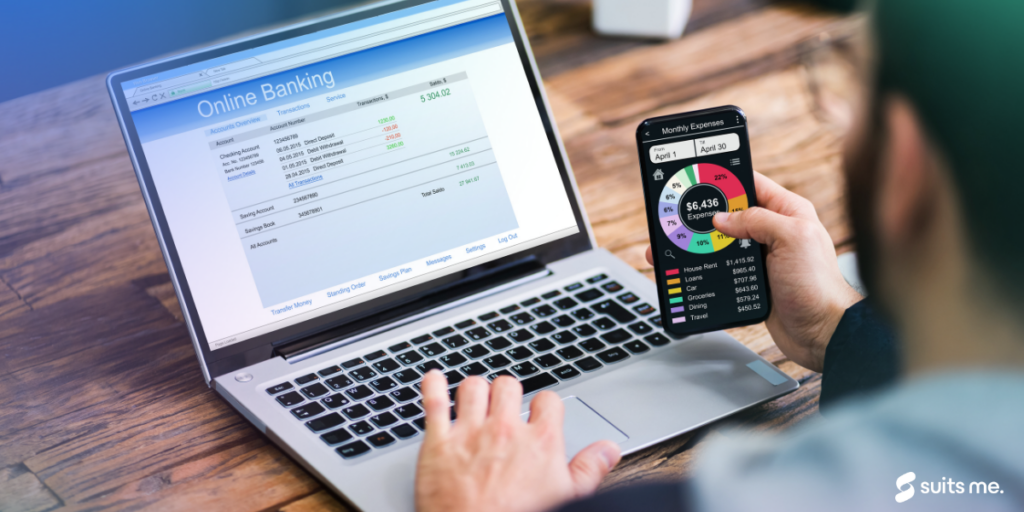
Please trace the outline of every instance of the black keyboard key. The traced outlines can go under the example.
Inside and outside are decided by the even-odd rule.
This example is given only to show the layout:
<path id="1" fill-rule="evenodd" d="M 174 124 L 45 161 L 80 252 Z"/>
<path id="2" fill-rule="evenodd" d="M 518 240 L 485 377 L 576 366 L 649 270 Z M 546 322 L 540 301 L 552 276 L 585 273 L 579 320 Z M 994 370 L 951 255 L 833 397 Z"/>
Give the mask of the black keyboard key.
<path id="1" fill-rule="evenodd" d="M 517 374 L 524 377 L 531 375 L 539 371 L 539 370 L 536 366 L 529 362 L 524 362 L 512 366 L 511 369 Z"/>
<path id="2" fill-rule="evenodd" d="M 576 366 L 580 369 L 585 372 L 589 372 L 594 371 L 604 366 L 593 357 L 587 357 L 576 362 Z"/>
<path id="3" fill-rule="evenodd" d="M 447 327 L 437 330 L 432 333 L 434 337 L 440 338 L 455 332 L 455 329 L 451 327 Z"/>
<path id="4" fill-rule="evenodd" d="M 603 274 L 599 274 L 587 279 L 587 283 L 592 284 L 607 278 L 606 274 L 601 273 Z"/>
<path id="5" fill-rule="evenodd" d="M 375 393 L 365 385 L 360 385 L 353 388 L 346 390 L 345 392 L 351 399 L 356 400 L 361 400 L 371 396 Z"/>
<path id="6" fill-rule="evenodd" d="M 542 299 L 550 299 L 555 297 L 561 294 L 561 292 L 557 290 L 553 290 L 553 291 L 548 292 L 541 295 Z"/>
<path id="7" fill-rule="evenodd" d="M 296 417 L 300 419 L 306 419 L 315 416 L 324 412 L 325 408 L 317 402 L 313 402 L 291 409 L 291 413 Z"/>
<path id="8" fill-rule="evenodd" d="M 601 288 L 610 293 L 615 293 L 623 289 L 622 285 L 614 281 L 601 285 Z"/>
<path id="9" fill-rule="evenodd" d="M 289 389 L 293 388 L 293 385 L 289 382 L 283 382 L 285 383 L 278 384 L 270 387 L 266 389 L 266 392 L 271 395 L 277 394 Z"/>
<path id="10" fill-rule="evenodd" d="M 560 344 L 565 344 L 570 343 L 574 341 L 579 338 L 575 334 L 570 331 L 564 331 L 557 333 L 550 336 L 551 339 Z"/>
<path id="11" fill-rule="evenodd" d="M 590 309 L 586 308 L 580 308 L 571 314 L 579 320 L 584 321 L 588 320 L 596 315 Z"/>
<path id="12" fill-rule="evenodd" d="M 448 391 L 450 402 L 454 404 L 456 397 L 457 391 L 457 387 L 453 388 L 449 388 Z M 452 413 L 452 417 L 453 421 L 455 419 L 454 414 L 454 408 L 451 408 Z"/>
<path id="13" fill-rule="evenodd" d="M 584 353 L 578 348 L 574 346 L 569 346 L 564 348 L 557 351 L 556 352 L 559 356 L 566 360 L 570 360 L 575 359 L 584 355 Z"/>
<path id="14" fill-rule="evenodd" d="M 565 290 L 571 292 L 579 289 L 583 287 L 582 283 L 577 282 L 564 287 Z"/>
<path id="15" fill-rule="evenodd" d="M 420 430 L 425 431 L 426 429 L 425 417 L 421 417 L 416 419 L 411 422 L 416 425 Z"/>
<path id="16" fill-rule="evenodd" d="M 344 389 L 347 387 L 352 385 L 352 379 L 347 378 L 343 375 L 339 375 L 339 376 L 331 378 L 325 381 L 332 389 Z"/>
<path id="17" fill-rule="evenodd" d="M 389 347 L 388 350 L 393 353 L 401 352 L 412 347 L 412 344 L 409 342 L 402 342 L 397 344 L 396 344 Z"/>
<path id="18" fill-rule="evenodd" d="M 423 354 L 429 357 L 433 357 L 443 353 L 447 350 L 438 343 L 434 342 L 424 346 L 419 349 Z"/>
<path id="19" fill-rule="evenodd" d="M 340 407 L 345 406 L 351 403 L 349 399 L 344 396 L 340 394 L 333 394 L 322 399 L 321 403 L 331 409 L 336 409 Z"/>
<path id="20" fill-rule="evenodd" d="M 431 360 L 417 366 L 417 368 L 422 374 L 426 374 L 429 371 L 433 369 L 444 370 L 444 367 L 438 362 L 434 360 Z"/>
<path id="21" fill-rule="evenodd" d="M 474 320 L 470 319 L 463 321 L 456 324 L 455 325 L 456 328 L 462 330 L 460 329 L 465 329 L 477 323 Z"/>
<path id="22" fill-rule="evenodd" d="M 445 373 L 449 385 L 457 384 L 466 378 L 462 374 L 454 370 L 452 370 Z M 449 392 L 454 393 L 455 389 L 453 387 Z"/>
<path id="23" fill-rule="evenodd" d="M 443 339 L 443 343 L 452 349 L 456 349 L 469 344 L 469 340 L 467 340 L 464 336 L 460 335 L 456 335 Z"/>
<path id="24" fill-rule="evenodd" d="M 662 319 L 660 316 L 656 316 L 649 319 L 649 322 L 657 328 L 662 328 Z"/>
<path id="25" fill-rule="evenodd" d="M 542 338 L 535 341 L 529 343 L 530 347 L 534 349 L 537 352 L 544 352 L 553 349 L 556 345 L 550 341 L 545 338 Z"/>
<path id="26" fill-rule="evenodd" d="M 327 395 L 330 391 L 327 387 L 322 384 L 318 382 L 312 385 L 306 387 L 301 390 L 304 395 L 312 399 Z"/>
<path id="27" fill-rule="evenodd" d="M 336 427 L 344 423 L 345 421 L 338 413 L 331 413 L 306 422 L 306 426 L 315 432 L 319 432 Z"/>
<path id="28" fill-rule="evenodd" d="M 365 416 L 371 412 L 364 405 L 360 404 L 355 404 L 351 406 L 343 409 L 342 408 L 342 413 L 349 418 L 354 420 Z"/>
<path id="29" fill-rule="evenodd" d="M 636 340 L 625 344 L 624 347 L 634 354 L 642 353 L 650 350 L 650 347 L 638 340 Z"/>
<path id="30" fill-rule="evenodd" d="M 521 343 L 529 340 L 534 338 L 534 334 L 526 329 L 519 329 L 521 330 L 514 331 L 507 334 L 507 336 L 510 340 L 514 342 Z"/>
<path id="31" fill-rule="evenodd" d="M 534 297 L 521 302 L 520 305 L 524 307 L 528 307 L 532 305 L 540 302 L 539 298 Z"/>
<path id="32" fill-rule="evenodd" d="M 582 373 L 574 367 L 570 365 L 566 365 L 552 371 L 552 373 L 562 380 L 568 380 L 577 377 Z"/>
<path id="33" fill-rule="evenodd" d="M 275 398 L 282 406 L 289 407 L 300 403 L 304 401 L 303 396 L 298 393 L 293 391 L 279 396 Z"/>
<path id="34" fill-rule="evenodd" d="M 413 404 L 407 404 L 396 408 L 394 411 L 396 413 L 403 418 L 408 419 L 417 416 L 423 412 L 417 405 Z"/>
<path id="35" fill-rule="evenodd" d="M 352 434 L 344 429 L 339 429 L 334 431 L 326 433 L 320 436 L 323 441 L 329 445 L 340 444 L 353 438 Z"/>
<path id="36" fill-rule="evenodd" d="M 485 314 L 478 317 L 479 320 L 485 322 L 493 319 L 498 317 L 500 315 L 496 312 L 490 312 Z"/>
<path id="37" fill-rule="evenodd" d="M 491 323 L 487 325 L 492 330 L 499 333 L 508 331 L 514 327 L 511 323 L 506 320 L 502 319 Z"/>
<path id="38" fill-rule="evenodd" d="M 400 439 L 405 439 L 413 437 L 419 434 L 415 428 L 408 424 L 403 424 L 395 427 L 391 429 L 391 433 Z"/>
<path id="39" fill-rule="evenodd" d="M 424 358 L 421 354 L 415 351 L 408 351 L 397 356 L 397 359 L 405 365 L 410 366 L 418 362 L 423 360 Z"/>
<path id="40" fill-rule="evenodd" d="M 532 362 L 543 368 L 549 368 L 561 364 L 561 360 L 553 354 L 546 354 L 539 357 Z"/>
<path id="41" fill-rule="evenodd" d="M 374 380 L 370 382 L 370 385 L 379 392 L 383 393 L 389 391 L 398 387 L 398 383 L 389 377 L 382 377 L 384 378 Z"/>
<path id="42" fill-rule="evenodd" d="M 633 310 L 642 315 L 647 315 L 655 312 L 657 310 L 650 305 L 645 303 L 633 307 Z"/>
<path id="43" fill-rule="evenodd" d="M 485 344 L 495 351 L 500 351 L 512 345 L 512 343 L 503 337 L 498 337 L 487 341 Z"/>
<path id="44" fill-rule="evenodd" d="M 617 325 L 615 321 L 608 317 L 600 317 L 592 322 L 592 325 L 596 327 L 601 330 L 608 330 L 617 327 Z"/>
<path id="45" fill-rule="evenodd" d="M 361 358 L 357 358 L 341 363 L 341 366 L 346 369 L 350 369 L 364 364 L 364 360 Z"/>
<path id="46" fill-rule="evenodd" d="M 602 349 L 607 346 L 599 340 L 595 338 L 589 339 L 578 344 L 578 346 L 584 349 L 589 352 L 594 352 Z"/>
<path id="47" fill-rule="evenodd" d="M 518 310 L 521 308 L 517 305 L 514 304 L 500 309 L 500 313 L 504 314 L 508 314 Z"/>
<path id="48" fill-rule="evenodd" d="M 487 378 L 491 381 L 495 380 L 498 376 L 508 376 L 514 378 L 516 378 L 514 374 L 507 370 L 501 370 L 490 374 Z"/>
<path id="49" fill-rule="evenodd" d="M 554 301 L 553 304 L 560 309 L 565 310 L 570 309 L 579 303 L 569 297 L 564 297 L 564 298 Z"/>
<path id="50" fill-rule="evenodd" d="M 373 427 L 369 422 L 365 421 L 360 421 L 349 426 L 349 429 L 354 433 L 359 436 L 364 436 L 369 434 L 374 431 Z"/>
<path id="51" fill-rule="evenodd" d="M 523 396 L 527 395 L 531 393 L 536 392 L 548 387 L 558 384 L 559 381 L 547 373 L 541 373 L 541 374 L 525 379 L 521 381 L 523 388 Z"/>
<path id="52" fill-rule="evenodd" d="M 390 397 L 391 397 L 399 402 L 406 402 L 417 399 L 419 397 L 418 393 L 409 387 L 405 387 L 397 390 L 392 391 L 389 393 Z"/>
<path id="53" fill-rule="evenodd" d="M 592 309 L 598 314 L 607 315 L 620 323 L 629 323 L 635 321 L 638 317 L 619 304 L 610 300 L 606 300 L 592 306 Z"/>
<path id="54" fill-rule="evenodd" d="M 470 358 L 474 359 L 478 359 L 485 356 L 491 352 L 489 350 L 481 344 L 480 344 L 465 348 L 461 352 Z"/>
<path id="55" fill-rule="evenodd" d="M 316 374 L 308 374 L 295 379 L 295 382 L 300 385 L 303 385 L 317 380 L 318 378 Z"/>
<path id="56" fill-rule="evenodd" d="M 419 345 L 425 343 L 429 341 L 434 338 L 429 334 L 425 334 L 411 339 L 410 342 L 414 345 Z"/>
<path id="57" fill-rule="evenodd" d="M 576 294 L 575 297 L 582 302 L 588 302 L 596 299 L 604 295 L 599 289 L 593 288 Z"/>
<path id="58" fill-rule="evenodd" d="M 614 348 L 598 353 L 597 356 L 601 361 L 607 364 L 612 364 L 626 359 L 630 356 L 627 351 L 620 347 L 614 347 Z"/>
<path id="59" fill-rule="evenodd" d="M 543 321 L 532 326 L 531 328 L 537 333 L 543 335 L 550 333 L 558 329 L 549 322 Z"/>
<path id="60" fill-rule="evenodd" d="M 557 313 L 557 310 L 549 305 L 545 304 L 532 309 L 531 311 L 539 317 L 547 317 Z"/>
<path id="61" fill-rule="evenodd" d="M 334 365 L 329 367 L 322 369 L 317 372 L 320 376 L 325 377 L 335 374 L 341 371 L 341 367 Z"/>
<path id="62" fill-rule="evenodd" d="M 630 330 L 631 330 L 637 334 L 642 335 L 650 333 L 654 330 L 650 325 L 644 322 L 639 322 L 629 325 Z"/>
<path id="63" fill-rule="evenodd" d="M 619 300 L 627 304 L 632 304 L 640 300 L 638 296 L 630 292 L 625 293 L 625 294 L 618 296 Z"/>
<path id="64" fill-rule="evenodd" d="M 655 333 L 648 336 L 644 337 L 644 339 L 654 346 L 663 346 L 669 344 L 671 340 L 663 334 L 659 333 Z"/>
<path id="65" fill-rule="evenodd" d="M 567 315 L 562 315 L 551 319 L 551 323 L 559 327 L 565 328 L 570 326 L 574 324 L 575 320 L 571 316 Z"/>
<path id="66" fill-rule="evenodd" d="M 336 449 L 337 453 L 346 459 L 355 458 L 368 452 L 372 449 L 361 441 L 355 441 L 355 442 L 342 446 Z"/>
<path id="67" fill-rule="evenodd" d="M 377 377 L 377 373 L 372 369 L 368 367 L 363 367 L 350 371 L 349 375 L 355 378 L 358 382 L 363 382 L 371 379 Z"/>
<path id="68" fill-rule="evenodd" d="M 483 360 L 490 368 L 496 369 L 504 367 L 512 362 L 508 358 L 501 354 L 499 354 L 486 358 Z"/>
<path id="69" fill-rule="evenodd" d="M 515 347 L 505 352 L 505 354 L 509 356 L 518 361 L 530 358 L 534 355 L 532 351 L 525 347 Z"/>
<path id="70" fill-rule="evenodd" d="M 391 377 L 404 384 L 408 384 L 414 382 L 419 379 L 420 375 L 415 370 L 411 369 L 405 369 L 395 373 Z"/>
<path id="71" fill-rule="evenodd" d="M 386 374 L 392 372 L 401 368 L 401 365 L 393 359 L 388 358 L 377 362 L 372 365 L 376 370 L 382 374 Z"/>
<path id="72" fill-rule="evenodd" d="M 524 312 L 509 317 L 517 324 L 520 325 L 524 325 L 529 323 L 535 320 L 535 317 L 534 317 L 528 313 Z"/>
<path id="73" fill-rule="evenodd" d="M 389 426 L 394 424 L 398 422 L 398 418 L 389 412 L 385 412 L 375 416 L 371 417 L 370 419 L 377 427 L 381 428 Z"/>
<path id="74" fill-rule="evenodd" d="M 630 339 L 631 335 L 627 331 L 623 329 L 619 329 L 601 334 L 601 338 L 607 342 L 615 344 L 623 342 Z"/>
<path id="75" fill-rule="evenodd" d="M 491 335 L 491 333 L 482 327 L 471 329 L 465 332 L 471 339 L 476 340 L 480 340 L 485 338 Z"/>
<path id="76" fill-rule="evenodd" d="M 585 324 L 571 328 L 573 332 L 580 337 L 588 337 L 593 335 L 598 332 L 592 326 Z"/>
<path id="77" fill-rule="evenodd" d="M 450 353 L 438 359 L 440 361 L 450 368 L 459 366 L 466 362 L 468 359 L 460 353 Z"/>
<path id="78" fill-rule="evenodd" d="M 485 366 L 478 362 L 474 362 L 470 364 L 462 367 L 459 369 L 463 373 L 469 376 L 474 376 L 486 374 L 489 370 Z"/>
<path id="79" fill-rule="evenodd" d="M 371 361 L 373 361 L 387 356 L 386 352 L 382 350 L 377 351 L 373 352 L 364 356 L 364 359 Z"/>

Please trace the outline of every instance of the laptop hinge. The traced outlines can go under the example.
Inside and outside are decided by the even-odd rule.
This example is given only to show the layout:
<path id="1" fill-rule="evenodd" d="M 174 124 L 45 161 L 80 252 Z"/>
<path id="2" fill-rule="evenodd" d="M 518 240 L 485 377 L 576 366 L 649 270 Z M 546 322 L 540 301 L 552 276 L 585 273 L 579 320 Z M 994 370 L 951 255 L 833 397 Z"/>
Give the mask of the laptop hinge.
<path id="1" fill-rule="evenodd" d="M 280 346 L 275 349 L 275 356 L 282 356 L 290 362 L 296 362 L 322 353 L 439 313 L 549 275 L 551 271 L 533 257 L 503 266 L 397 306 L 370 314 L 362 318 Z"/>

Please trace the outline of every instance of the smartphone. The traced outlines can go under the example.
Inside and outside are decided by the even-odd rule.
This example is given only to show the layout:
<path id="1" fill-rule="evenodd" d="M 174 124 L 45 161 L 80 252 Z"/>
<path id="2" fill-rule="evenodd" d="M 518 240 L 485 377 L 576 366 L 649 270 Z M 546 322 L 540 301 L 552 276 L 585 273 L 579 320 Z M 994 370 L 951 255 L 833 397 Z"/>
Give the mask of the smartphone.
<path id="1" fill-rule="evenodd" d="M 769 316 L 771 304 L 765 269 L 765 249 L 754 240 L 732 238 L 715 230 L 712 220 L 717 212 L 744 210 L 757 205 L 747 128 L 746 116 L 740 108 L 733 106 L 721 107 L 648 119 L 638 126 L 637 139 L 649 230 L 663 326 L 671 335 L 682 336 L 763 322 Z"/>

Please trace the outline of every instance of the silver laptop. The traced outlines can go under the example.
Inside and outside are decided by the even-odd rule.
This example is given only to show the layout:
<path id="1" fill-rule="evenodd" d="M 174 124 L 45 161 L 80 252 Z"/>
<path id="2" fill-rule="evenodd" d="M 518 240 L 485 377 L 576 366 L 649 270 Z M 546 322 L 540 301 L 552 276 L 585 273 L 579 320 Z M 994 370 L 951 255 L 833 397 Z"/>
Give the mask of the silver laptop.
<path id="1" fill-rule="evenodd" d="M 111 74 L 109 91 L 206 380 L 235 409 L 344 499 L 362 510 L 413 510 L 414 468 L 424 424 L 419 385 L 422 374 L 434 367 L 447 373 L 452 393 L 466 376 L 514 375 L 524 386 L 524 414 L 534 393 L 549 388 L 565 399 L 567 458 L 597 439 L 613 439 L 627 454 L 796 389 L 798 384 L 722 331 L 675 340 L 661 329 L 654 283 L 595 244 L 513 0 L 409 0 L 377 3 L 337 15 Z"/>

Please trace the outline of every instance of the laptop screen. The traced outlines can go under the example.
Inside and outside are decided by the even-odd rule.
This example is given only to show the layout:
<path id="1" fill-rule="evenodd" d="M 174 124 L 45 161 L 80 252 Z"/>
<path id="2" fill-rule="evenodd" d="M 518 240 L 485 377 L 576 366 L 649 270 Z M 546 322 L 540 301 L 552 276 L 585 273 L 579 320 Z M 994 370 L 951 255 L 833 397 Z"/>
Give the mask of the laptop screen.
<path id="1" fill-rule="evenodd" d="M 120 84 L 144 157 L 210 350 L 215 350 L 579 232 L 577 221 L 519 52 L 501 3 L 495 0 L 441 0 L 411 5 L 288 39 L 126 81 Z"/>

